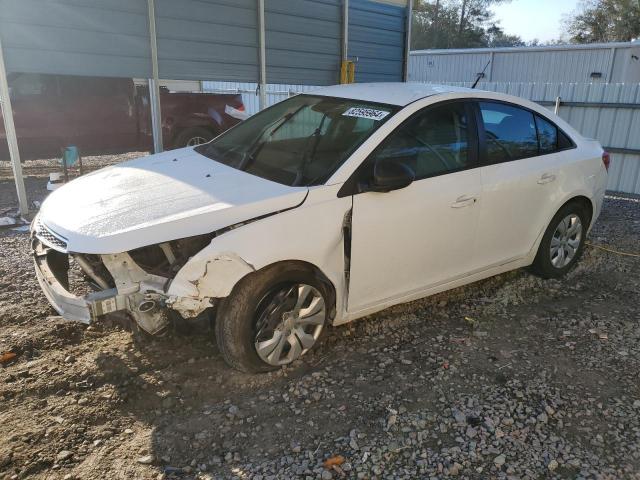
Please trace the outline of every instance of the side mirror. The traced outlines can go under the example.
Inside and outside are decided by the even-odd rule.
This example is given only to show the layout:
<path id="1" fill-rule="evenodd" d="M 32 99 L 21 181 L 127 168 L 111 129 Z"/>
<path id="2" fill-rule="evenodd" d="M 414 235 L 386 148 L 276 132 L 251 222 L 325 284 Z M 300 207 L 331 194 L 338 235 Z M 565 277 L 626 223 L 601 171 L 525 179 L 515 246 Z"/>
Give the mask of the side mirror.
<path id="1" fill-rule="evenodd" d="M 379 160 L 374 163 L 373 175 L 366 190 L 376 192 L 387 192 L 404 188 L 410 185 L 415 180 L 415 172 L 409 166 L 402 162 L 397 160 Z"/>

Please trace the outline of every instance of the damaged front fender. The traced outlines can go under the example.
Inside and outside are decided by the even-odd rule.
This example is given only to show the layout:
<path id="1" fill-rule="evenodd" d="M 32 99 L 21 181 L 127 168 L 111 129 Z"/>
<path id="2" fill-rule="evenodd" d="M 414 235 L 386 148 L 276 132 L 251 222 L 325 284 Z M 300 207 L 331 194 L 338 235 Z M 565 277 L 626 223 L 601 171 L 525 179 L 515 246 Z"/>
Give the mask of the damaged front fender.
<path id="1" fill-rule="evenodd" d="M 168 305 L 184 317 L 189 318 L 195 317 L 212 304 L 213 299 L 227 297 L 231 292 L 235 284 L 246 275 L 255 271 L 253 266 L 234 253 L 220 253 L 210 257 L 199 254 L 190 259 L 176 275 L 168 289 L 167 293 L 169 297 Z"/>

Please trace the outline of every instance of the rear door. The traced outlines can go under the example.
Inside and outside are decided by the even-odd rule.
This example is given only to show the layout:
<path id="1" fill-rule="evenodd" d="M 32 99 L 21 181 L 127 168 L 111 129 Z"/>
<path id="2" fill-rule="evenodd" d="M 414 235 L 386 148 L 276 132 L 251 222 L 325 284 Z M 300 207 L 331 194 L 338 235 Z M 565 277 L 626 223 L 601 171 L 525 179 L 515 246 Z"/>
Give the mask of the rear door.
<path id="1" fill-rule="evenodd" d="M 556 126 L 536 113 L 516 105 L 492 100 L 477 100 L 476 105 L 479 128 L 481 157 L 484 165 L 481 169 L 482 183 L 482 202 L 476 248 L 477 260 L 485 267 L 496 266 L 527 255 L 531 249 L 558 201 L 562 179 L 563 149 L 572 147 L 570 140 L 559 131 Z"/>
<path id="2" fill-rule="evenodd" d="M 390 134 L 355 173 L 360 183 L 366 183 L 371 176 L 374 161 L 391 161 L 404 163 L 414 170 L 417 179 L 406 188 L 385 193 L 364 192 L 353 195 L 351 258 L 348 310 L 354 313 L 387 300 L 393 301 L 466 274 L 474 266 L 473 247 L 479 215 L 479 198 L 481 191 L 480 171 L 477 167 L 477 139 L 472 110 L 466 102 L 455 101 L 432 105 L 416 113 Z"/>

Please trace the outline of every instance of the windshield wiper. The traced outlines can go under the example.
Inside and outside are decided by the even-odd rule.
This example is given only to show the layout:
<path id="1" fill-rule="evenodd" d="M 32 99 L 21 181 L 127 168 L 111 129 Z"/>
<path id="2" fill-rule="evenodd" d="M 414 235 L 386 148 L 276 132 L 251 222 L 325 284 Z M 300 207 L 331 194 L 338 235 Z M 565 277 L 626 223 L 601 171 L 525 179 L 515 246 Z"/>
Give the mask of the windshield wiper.
<path id="1" fill-rule="evenodd" d="M 303 180 L 305 172 L 307 167 L 315 157 L 316 152 L 321 136 L 321 132 L 327 115 L 324 114 L 319 125 L 309 138 L 313 138 L 313 145 L 308 154 L 309 149 L 305 149 L 302 161 L 299 167 L 296 172 L 296 177 L 292 185 L 293 186 L 299 186 L 299 183 Z"/>
<path id="2" fill-rule="evenodd" d="M 303 104 L 294 111 L 286 114 L 266 136 L 263 140 L 263 134 L 257 136 L 247 150 L 243 158 L 238 167 L 238 169 L 244 171 L 253 162 L 260 151 L 266 143 L 268 138 L 272 137 L 276 132 L 307 105 Z"/>

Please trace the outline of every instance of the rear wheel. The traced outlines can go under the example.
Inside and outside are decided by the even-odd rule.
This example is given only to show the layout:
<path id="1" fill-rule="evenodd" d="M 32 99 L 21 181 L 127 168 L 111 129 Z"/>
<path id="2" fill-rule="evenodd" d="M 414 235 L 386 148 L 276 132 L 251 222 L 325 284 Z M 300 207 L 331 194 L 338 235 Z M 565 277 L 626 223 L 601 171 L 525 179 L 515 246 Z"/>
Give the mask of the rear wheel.
<path id="1" fill-rule="evenodd" d="M 192 146 L 196 146 L 208 142 L 214 138 L 214 134 L 209 130 L 203 127 L 191 127 L 185 129 L 178 133 L 175 142 L 176 149 L 177 148 Z"/>
<path id="2" fill-rule="evenodd" d="M 248 372 L 263 372 L 276 369 L 295 361 L 311 349 L 320 339 L 326 323 L 329 309 L 328 301 L 330 297 L 328 287 L 306 268 L 296 265 L 281 265 L 258 272 L 242 279 L 220 306 L 215 325 L 217 343 L 226 362 L 234 368 Z"/>
<path id="3" fill-rule="evenodd" d="M 582 205 L 576 202 L 570 202 L 561 208 L 551 221 L 540 244 L 537 255 L 531 268 L 533 272 L 545 278 L 558 278 L 564 275 L 575 265 L 582 254 L 589 221 L 587 213 Z"/>

